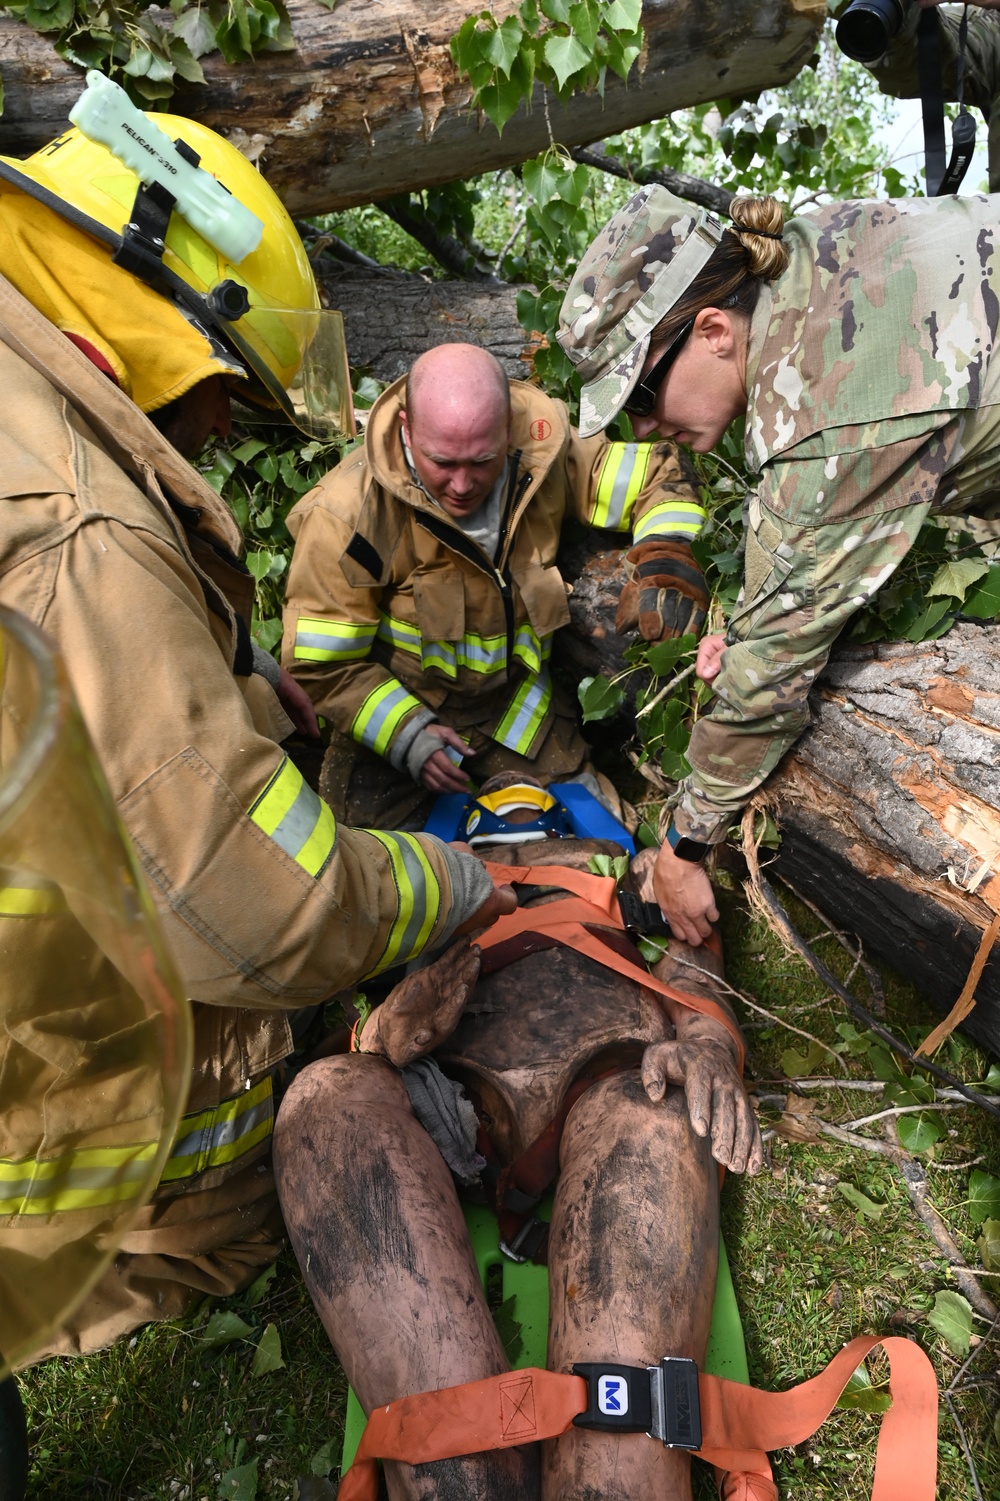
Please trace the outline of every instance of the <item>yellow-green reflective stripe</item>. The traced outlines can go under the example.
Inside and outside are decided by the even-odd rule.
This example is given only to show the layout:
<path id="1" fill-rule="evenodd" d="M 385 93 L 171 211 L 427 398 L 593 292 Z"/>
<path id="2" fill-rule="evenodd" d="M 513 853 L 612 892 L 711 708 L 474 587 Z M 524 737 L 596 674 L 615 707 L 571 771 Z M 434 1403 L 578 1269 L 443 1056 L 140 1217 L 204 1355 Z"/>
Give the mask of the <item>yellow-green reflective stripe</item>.
<path id="1" fill-rule="evenodd" d="M 457 678 L 458 659 L 455 648 L 451 643 L 443 641 L 432 641 L 421 646 L 421 668 L 425 671 L 435 668 L 451 679 Z"/>
<path id="2" fill-rule="evenodd" d="M 371 692 L 363 702 L 352 724 L 352 737 L 378 754 L 384 754 L 403 718 L 413 710 L 423 708 L 420 700 L 413 696 L 396 679 L 391 679 Z"/>
<path id="3" fill-rule="evenodd" d="M 416 655 L 420 655 L 421 647 L 421 638 L 419 630 L 416 626 L 382 613 L 377 631 L 378 638 L 391 644 L 394 648 Z"/>
<path id="4" fill-rule="evenodd" d="M 295 660 L 328 661 L 343 661 L 363 659 L 367 655 L 376 633 L 376 626 L 328 619 L 299 616 L 297 624 L 294 648 Z"/>
<path id="5" fill-rule="evenodd" d="M 515 638 L 513 652 L 514 656 L 519 659 L 533 672 L 539 672 L 543 660 L 548 654 L 530 624 L 525 624 L 518 628 Z"/>
<path id="6" fill-rule="evenodd" d="M 614 443 L 609 446 L 599 478 L 594 509 L 590 519 L 593 526 L 627 531 L 636 498 L 643 487 L 648 466 L 651 444 Z"/>
<path id="7" fill-rule="evenodd" d="M 182 1117 L 160 1182 L 171 1182 L 232 1163 L 270 1135 L 274 1116 L 271 1076 L 267 1075 L 251 1089 L 220 1103 L 217 1107 Z"/>
<path id="8" fill-rule="evenodd" d="M 404 963 L 421 951 L 427 942 L 438 916 L 441 900 L 440 886 L 418 838 L 406 833 L 389 834 L 369 829 L 370 834 L 387 850 L 397 894 L 397 915 L 391 927 L 385 946 L 373 974 L 377 974 L 397 963 Z"/>
<path id="9" fill-rule="evenodd" d="M 4 884 L 4 873 L 0 870 L 0 917 L 46 917 L 63 913 L 68 909 L 62 891 L 58 886 L 40 881 L 36 884 L 27 877 L 15 876 L 9 879 L 9 884 Z"/>
<path id="10" fill-rule="evenodd" d="M 137 1196 L 151 1160 L 157 1154 L 156 1142 L 116 1148 L 92 1148 L 75 1150 L 50 1159 L 0 1160 L 0 1215 L 46 1215 L 56 1212 L 116 1204 Z"/>
<path id="11" fill-rule="evenodd" d="M 659 503 L 641 517 L 634 527 L 633 541 L 637 543 L 653 535 L 662 536 L 675 535 L 689 541 L 698 535 L 707 516 L 703 507 L 694 502 L 666 501 Z"/>
<path id="12" fill-rule="evenodd" d="M 551 685 L 547 663 L 539 675 L 526 681 L 519 689 L 494 734 L 494 738 L 500 743 L 520 754 L 527 754 L 548 712 L 551 700 Z"/>
<path id="13" fill-rule="evenodd" d="M 317 877 L 330 859 L 336 843 L 336 822 L 332 811 L 305 782 L 297 767 L 286 756 L 270 781 L 248 812 L 249 817 L 292 858 L 313 877 Z"/>

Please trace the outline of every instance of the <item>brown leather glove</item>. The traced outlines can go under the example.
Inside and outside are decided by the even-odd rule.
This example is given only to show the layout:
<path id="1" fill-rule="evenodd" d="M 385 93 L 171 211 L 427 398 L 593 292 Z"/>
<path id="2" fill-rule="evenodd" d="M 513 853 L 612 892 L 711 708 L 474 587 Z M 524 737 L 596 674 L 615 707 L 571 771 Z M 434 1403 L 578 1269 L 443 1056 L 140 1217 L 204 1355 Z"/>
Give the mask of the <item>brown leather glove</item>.
<path id="1" fill-rule="evenodd" d="M 700 634 L 709 607 L 709 596 L 701 569 L 695 560 L 689 543 L 677 540 L 653 539 L 635 546 L 626 554 L 626 562 L 632 566 L 632 575 L 621 592 L 616 615 L 616 632 L 621 635 L 637 628 L 646 641 L 655 642 L 688 634 Z"/>

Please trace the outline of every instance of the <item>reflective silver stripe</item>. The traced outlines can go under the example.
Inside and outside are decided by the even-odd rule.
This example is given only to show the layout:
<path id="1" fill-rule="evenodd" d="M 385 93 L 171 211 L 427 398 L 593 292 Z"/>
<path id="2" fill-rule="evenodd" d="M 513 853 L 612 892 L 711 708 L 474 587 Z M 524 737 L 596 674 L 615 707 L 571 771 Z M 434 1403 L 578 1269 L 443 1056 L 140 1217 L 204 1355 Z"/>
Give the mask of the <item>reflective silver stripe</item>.
<path id="1" fill-rule="evenodd" d="M 400 719 L 414 707 L 421 707 L 420 702 L 402 686 L 398 685 L 376 701 L 368 712 L 360 731 L 360 738 L 363 744 L 380 754 L 384 753 L 384 746 L 388 744 Z M 364 715 L 368 703 L 367 699 L 354 724 Z"/>
<path id="2" fill-rule="evenodd" d="M 502 744 L 522 754 L 526 754 L 541 722 L 545 717 L 551 692 L 548 667 L 546 663 L 539 675 L 527 690 L 513 719 L 502 736 Z"/>
<path id="3" fill-rule="evenodd" d="M 296 858 L 313 834 L 323 806 L 318 796 L 303 779 L 294 801 L 269 836 L 292 858 Z"/>
<path id="4" fill-rule="evenodd" d="M 207 1127 L 198 1128 L 181 1139 L 176 1139 L 170 1154 L 171 1158 L 186 1157 L 216 1148 L 229 1145 L 252 1132 L 258 1124 L 268 1120 L 273 1116 L 273 1101 L 270 1094 L 265 1100 L 231 1119 Z"/>

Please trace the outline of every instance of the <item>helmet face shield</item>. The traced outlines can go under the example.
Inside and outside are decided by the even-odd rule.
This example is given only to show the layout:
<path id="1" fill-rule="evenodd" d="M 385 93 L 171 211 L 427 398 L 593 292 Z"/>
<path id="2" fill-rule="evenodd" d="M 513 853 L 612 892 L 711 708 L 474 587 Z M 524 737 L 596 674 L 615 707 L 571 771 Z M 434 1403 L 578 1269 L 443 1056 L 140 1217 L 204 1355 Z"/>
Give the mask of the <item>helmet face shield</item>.
<path id="1" fill-rule="evenodd" d="M 336 436 L 355 436 L 353 401 L 342 315 L 339 311 L 251 305 L 249 311 L 225 330 L 251 373 L 247 391 L 237 393 L 256 405 L 279 407 L 286 417 L 310 437 L 326 441 Z"/>

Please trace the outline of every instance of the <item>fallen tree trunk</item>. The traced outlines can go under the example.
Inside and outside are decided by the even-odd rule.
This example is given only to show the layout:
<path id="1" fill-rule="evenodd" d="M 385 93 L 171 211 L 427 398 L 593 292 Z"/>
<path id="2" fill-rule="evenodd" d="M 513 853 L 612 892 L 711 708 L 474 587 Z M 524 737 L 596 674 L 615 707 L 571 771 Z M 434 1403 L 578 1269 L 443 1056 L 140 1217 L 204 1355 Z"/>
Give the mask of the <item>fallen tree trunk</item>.
<path id="1" fill-rule="evenodd" d="M 480 8 L 460 0 L 397 0 L 391 7 L 368 0 L 341 0 L 332 11 L 313 0 L 288 0 L 296 51 L 262 54 L 251 64 L 230 67 L 217 53 L 202 59 L 207 85 L 182 85 L 171 107 L 221 131 L 257 155 L 268 178 L 295 214 L 314 215 L 501 168 L 532 157 L 550 143 L 547 116 L 539 90 L 530 112 L 521 108 L 499 137 L 491 123 L 470 115 L 468 82 L 457 75 L 447 44 L 466 16 Z M 569 146 L 584 144 L 699 102 L 754 93 L 790 81 L 813 52 L 827 11 L 825 0 L 647 0 L 642 10 L 648 45 L 644 71 L 624 84 L 609 75 L 605 97 L 577 95 L 564 109 L 551 102 L 548 111 L 554 138 Z M 48 40 L 8 14 L 0 17 L 0 66 L 6 91 L 0 143 L 3 154 L 26 155 L 60 134 L 82 85 L 82 71 L 58 58 Z M 517 0 L 496 0 L 493 9 L 499 19 L 515 10 Z"/>
<path id="2" fill-rule="evenodd" d="M 827 913 L 836 927 L 858 933 L 867 949 L 917 984 L 944 1014 L 958 996 L 984 932 L 1000 903 L 1000 627 L 965 623 L 937 641 L 840 648 L 820 680 L 813 701 L 814 725 L 787 757 L 768 787 L 783 840 L 773 870 Z M 1000 1052 L 1000 955 L 992 954 L 977 990 L 978 1002 L 963 1028 L 994 1052 Z"/>

